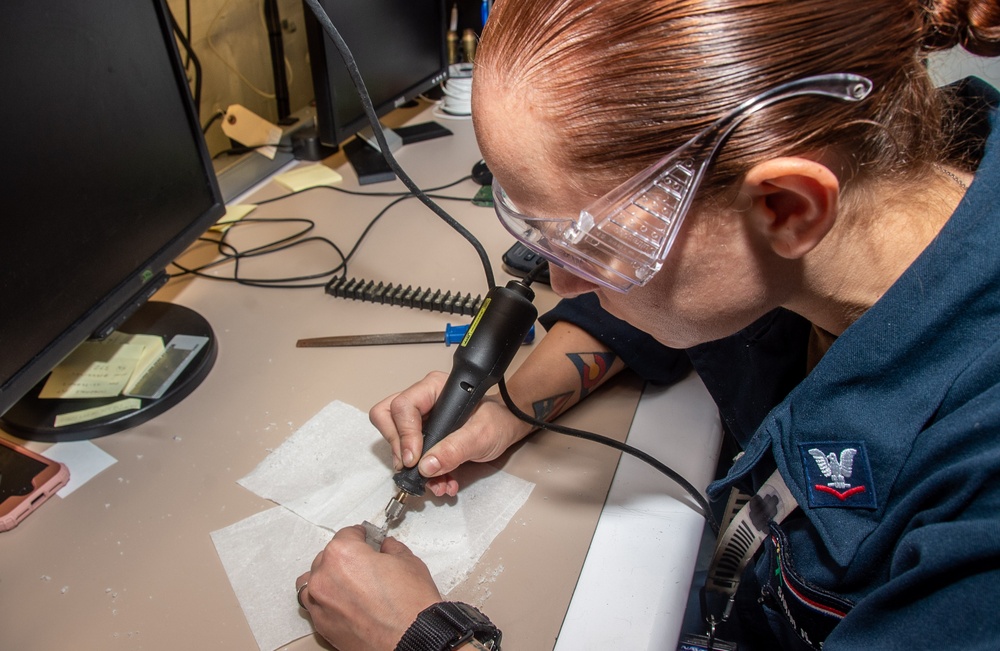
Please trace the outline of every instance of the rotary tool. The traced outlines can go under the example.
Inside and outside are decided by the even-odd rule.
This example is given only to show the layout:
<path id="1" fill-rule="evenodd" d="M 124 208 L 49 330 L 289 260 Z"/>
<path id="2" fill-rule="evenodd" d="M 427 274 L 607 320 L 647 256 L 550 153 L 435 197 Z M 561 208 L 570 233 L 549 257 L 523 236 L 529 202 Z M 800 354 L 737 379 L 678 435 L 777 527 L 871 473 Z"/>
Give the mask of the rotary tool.
<path id="1" fill-rule="evenodd" d="M 454 354 L 452 370 L 434 406 L 424 422 L 422 456 L 432 447 L 465 423 L 488 390 L 500 380 L 537 318 L 537 310 L 532 303 L 535 294 L 523 280 L 512 280 L 504 287 L 494 287 L 487 295 L 480 309 Z M 426 480 L 413 465 L 395 474 L 393 479 L 399 491 L 389 502 L 378 523 L 364 522 L 367 542 L 375 549 L 379 550 L 389 527 L 401 518 L 406 508 L 406 500 L 411 496 L 423 496 Z"/>

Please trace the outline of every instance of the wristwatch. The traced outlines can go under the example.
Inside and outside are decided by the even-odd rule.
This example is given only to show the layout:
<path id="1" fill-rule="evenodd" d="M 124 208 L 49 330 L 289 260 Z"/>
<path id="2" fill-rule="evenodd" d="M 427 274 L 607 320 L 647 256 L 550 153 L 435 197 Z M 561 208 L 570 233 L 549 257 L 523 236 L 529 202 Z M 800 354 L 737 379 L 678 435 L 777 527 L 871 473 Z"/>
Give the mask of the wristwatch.
<path id="1" fill-rule="evenodd" d="M 423 610 L 403 635 L 396 646 L 395 651 L 443 651 L 456 649 L 467 642 L 472 642 L 476 648 L 499 651 L 502 633 L 483 613 L 471 606 L 460 602 L 439 602 Z"/>

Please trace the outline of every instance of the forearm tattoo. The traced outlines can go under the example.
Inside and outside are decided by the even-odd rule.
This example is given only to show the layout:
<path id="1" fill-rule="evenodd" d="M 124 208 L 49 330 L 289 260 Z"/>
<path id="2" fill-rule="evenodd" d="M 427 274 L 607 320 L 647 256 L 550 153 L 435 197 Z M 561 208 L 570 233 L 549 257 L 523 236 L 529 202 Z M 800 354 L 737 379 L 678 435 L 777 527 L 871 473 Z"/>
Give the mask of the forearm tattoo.
<path id="1" fill-rule="evenodd" d="M 613 352 L 595 352 L 591 353 L 570 353 L 566 355 L 577 368 L 581 379 L 580 396 L 581 400 L 585 397 L 603 381 L 610 371 L 616 356 Z"/>
<path id="2" fill-rule="evenodd" d="M 591 353 L 568 353 L 567 356 L 577 369 L 580 377 L 580 400 L 585 397 L 607 377 L 617 356 L 610 352 L 595 352 Z M 548 421 L 563 411 L 572 399 L 574 392 L 570 391 L 545 398 L 534 402 L 532 406 L 535 418 L 542 421 Z"/>
<path id="3" fill-rule="evenodd" d="M 562 412 L 565 406 L 572 396 L 574 392 L 567 392 L 562 394 L 557 395 L 534 402 L 532 406 L 534 412 L 534 416 L 537 420 L 548 421 L 554 416 Z"/>

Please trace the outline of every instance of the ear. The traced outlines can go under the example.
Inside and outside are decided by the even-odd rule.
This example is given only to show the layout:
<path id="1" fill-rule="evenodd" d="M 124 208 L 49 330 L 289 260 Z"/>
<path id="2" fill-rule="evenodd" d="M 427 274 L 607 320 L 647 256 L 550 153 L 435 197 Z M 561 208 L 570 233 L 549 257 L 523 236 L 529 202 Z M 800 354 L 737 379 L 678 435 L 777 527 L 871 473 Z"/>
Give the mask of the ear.
<path id="1" fill-rule="evenodd" d="M 766 239 L 777 254 L 788 259 L 799 259 L 814 248 L 830 230 L 836 219 L 838 209 L 839 181 L 830 169 L 817 162 L 797 157 L 784 157 L 764 161 L 754 166 L 745 177 L 742 190 L 751 200 L 750 219 L 753 225 Z"/>

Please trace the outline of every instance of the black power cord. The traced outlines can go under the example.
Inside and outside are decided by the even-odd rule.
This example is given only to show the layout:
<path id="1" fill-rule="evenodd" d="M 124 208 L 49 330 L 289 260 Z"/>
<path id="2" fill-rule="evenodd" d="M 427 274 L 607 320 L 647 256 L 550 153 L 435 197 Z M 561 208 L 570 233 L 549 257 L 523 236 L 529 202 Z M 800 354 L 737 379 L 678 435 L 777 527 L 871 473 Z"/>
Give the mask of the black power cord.
<path id="1" fill-rule="evenodd" d="M 314 14 L 328 36 L 335 44 L 346 66 L 383 155 L 390 167 L 409 190 L 437 215 L 470 242 L 478 253 L 486 274 L 489 290 L 496 286 L 489 257 L 481 243 L 466 229 L 416 186 L 391 154 L 365 84 L 353 56 L 348 47 L 318 0 L 304 0 Z M 604 436 L 537 420 L 522 411 L 512 402 L 502 376 L 498 384 L 501 395 L 509 410 L 520 419 L 536 427 L 600 443 L 631 455 L 647 463 L 674 481 L 686 491 L 700 508 L 701 512 L 715 533 L 719 528 L 706 499 L 699 491 L 680 475 L 658 460 L 642 451 Z M 529 274 L 523 282 L 530 285 L 536 276 Z M 541 265 L 532 272 L 542 273 L 538 270 L 546 265 Z"/>
<path id="2" fill-rule="evenodd" d="M 274 90 L 278 117 L 281 121 L 290 115 L 288 80 L 285 71 L 285 58 L 281 27 L 281 19 L 277 0 L 264 0 L 263 9 L 270 47 L 270 54 L 274 84 Z"/>
<path id="3" fill-rule="evenodd" d="M 391 152 L 369 94 L 356 62 L 347 45 L 318 0 L 304 0 L 314 14 L 328 36 L 335 44 L 344 62 L 350 77 L 359 95 L 360 100 L 382 154 L 395 174 L 412 193 L 433 212 L 460 234 L 472 245 L 478 254 L 483 266 L 489 289 L 495 288 L 495 281 L 489 257 L 481 243 L 463 226 L 424 194 L 400 166 Z"/>
<path id="4" fill-rule="evenodd" d="M 182 260 L 174 260 L 171 264 L 180 271 L 170 277 L 192 276 L 256 287 L 294 289 L 326 287 L 331 276 L 347 273 L 348 264 L 374 226 L 392 207 L 415 196 L 409 192 L 366 192 L 350 190 L 333 186 L 316 186 L 256 202 L 260 205 L 278 202 L 307 192 L 318 191 L 328 191 L 359 196 L 388 197 L 393 199 L 372 218 L 346 254 L 336 242 L 320 236 L 307 236 L 317 224 L 313 219 L 284 217 L 246 218 L 227 224 L 227 228 L 216 238 L 205 235 L 199 238 L 200 242 L 215 245 L 219 258 L 195 267 L 187 266 Z M 242 261 L 285 252 L 308 244 L 322 244 L 332 249 L 339 261 L 330 269 L 302 276 L 282 277 L 249 277 L 242 273 L 240 265 Z M 299 230 L 265 243 L 241 250 L 227 238 L 229 233 L 238 228 L 245 228 L 255 224 L 296 224 L 302 226 Z M 470 202 L 470 197 L 451 196 L 436 193 L 470 179 L 468 175 L 456 181 L 423 191 L 436 200 Z M 233 274 L 226 276 L 208 273 L 210 270 L 232 264 Z M 321 278 L 321 282 L 309 282 Z"/>
<path id="5" fill-rule="evenodd" d="M 194 51 L 189 39 L 190 29 L 190 25 L 188 25 L 188 34 L 185 34 L 179 25 L 168 5 L 168 10 L 171 23 L 171 27 L 174 34 L 184 49 L 189 61 L 195 66 L 194 83 L 194 88 L 192 95 L 196 114 L 200 115 L 201 102 L 202 72 L 200 61 Z M 187 16 L 190 21 L 190 11 L 188 7 Z M 187 64 L 185 63 L 185 72 L 187 68 Z"/>
<path id="6" fill-rule="evenodd" d="M 522 411 L 513 401 L 507 389 L 505 381 L 502 377 L 498 383 L 500 394 L 506 406 L 515 416 L 539 429 L 544 429 L 566 435 L 606 445 L 643 461 L 679 485 L 699 507 L 704 517 L 714 533 L 718 535 L 719 527 L 707 499 L 689 482 L 677 472 L 651 455 L 639 449 L 611 438 L 590 432 L 539 420 Z M 533 281 L 548 268 L 548 262 L 543 262 L 531 270 L 522 281 L 530 286 Z"/>

